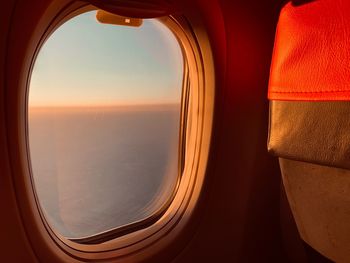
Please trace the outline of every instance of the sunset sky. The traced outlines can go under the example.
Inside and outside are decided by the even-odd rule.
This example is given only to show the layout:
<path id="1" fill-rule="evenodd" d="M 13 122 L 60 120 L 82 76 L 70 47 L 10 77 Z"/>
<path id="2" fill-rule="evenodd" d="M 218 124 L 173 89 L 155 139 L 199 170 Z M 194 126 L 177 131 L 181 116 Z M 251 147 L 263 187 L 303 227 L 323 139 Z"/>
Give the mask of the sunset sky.
<path id="1" fill-rule="evenodd" d="M 95 20 L 95 10 L 78 16 L 68 21 L 55 31 L 43 46 L 34 65 L 30 84 L 29 101 L 29 106 L 103 106 L 137 104 L 152 104 L 175 103 L 180 102 L 183 70 L 183 60 L 180 46 L 170 30 L 156 20 L 145 20 L 142 26 L 138 28 L 100 24 Z"/>

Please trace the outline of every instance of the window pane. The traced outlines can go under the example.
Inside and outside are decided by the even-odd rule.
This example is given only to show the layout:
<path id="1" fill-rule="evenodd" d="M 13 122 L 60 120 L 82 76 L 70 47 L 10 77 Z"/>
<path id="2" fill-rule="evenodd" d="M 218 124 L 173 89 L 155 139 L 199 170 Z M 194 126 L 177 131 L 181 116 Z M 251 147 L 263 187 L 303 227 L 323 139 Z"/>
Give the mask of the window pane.
<path id="1" fill-rule="evenodd" d="M 179 132 L 183 68 L 183 56 L 177 40 L 167 27 L 155 19 L 144 20 L 142 26 L 138 28 L 101 24 L 95 20 L 95 11 L 82 14 L 66 22 L 51 35 L 41 49 L 35 62 L 31 78 L 28 103 L 29 111 L 29 143 L 33 176 L 36 190 L 41 207 L 50 225 L 61 234 L 69 238 L 83 237 L 92 235 L 144 219 L 151 215 L 170 199 L 178 178 L 178 158 Z"/>

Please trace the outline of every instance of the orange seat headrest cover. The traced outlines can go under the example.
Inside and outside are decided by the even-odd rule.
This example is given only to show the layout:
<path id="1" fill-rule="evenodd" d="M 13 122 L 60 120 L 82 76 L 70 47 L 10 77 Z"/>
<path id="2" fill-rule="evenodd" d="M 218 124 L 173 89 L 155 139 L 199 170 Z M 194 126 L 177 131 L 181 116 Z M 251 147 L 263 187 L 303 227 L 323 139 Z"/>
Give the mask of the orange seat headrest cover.
<path id="1" fill-rule="evenodd" d="M 294 6 L 290 2 L 282 9 L 277 27 L 274 50 L 272 60 L 270 76 L 268 98 L 274 100 L 323 101 L 346 100 L 350 100 L 350 1 L 346 0 L 317 0 L 310 3 L 298 6 Z"/>

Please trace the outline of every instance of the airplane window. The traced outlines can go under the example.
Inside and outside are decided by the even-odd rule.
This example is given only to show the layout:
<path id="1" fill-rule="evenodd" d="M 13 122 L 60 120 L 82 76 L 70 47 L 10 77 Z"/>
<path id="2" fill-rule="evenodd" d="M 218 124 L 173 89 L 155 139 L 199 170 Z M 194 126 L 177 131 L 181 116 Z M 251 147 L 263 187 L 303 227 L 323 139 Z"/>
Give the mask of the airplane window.
<path id="1" fill-rule="evenodd" d="M 46 220 L 52 229 L 67 238 L 81 238 L 95 235 L 145 220 L 161 209 L 172 197 L 179 179 L 179 147 L 181 103 L 184 69 L 182 50 L 175 36 L 166 26 L 156 19 L 145 19 L 140 27 L 135 27 L 101 24 L 95 20 L 96 10 L 78 15 L 61 25 L 46 41 L 40 50 L 33 66 L 28 95 L 28 134 L 32 174 L 37 197 Z"/>

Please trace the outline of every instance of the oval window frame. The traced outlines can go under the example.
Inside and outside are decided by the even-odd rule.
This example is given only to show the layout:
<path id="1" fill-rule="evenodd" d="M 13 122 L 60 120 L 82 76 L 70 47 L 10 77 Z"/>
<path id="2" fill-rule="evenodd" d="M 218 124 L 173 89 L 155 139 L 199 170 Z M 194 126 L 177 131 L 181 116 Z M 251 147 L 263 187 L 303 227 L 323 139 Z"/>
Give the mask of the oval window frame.
<path id="1" fill-rule="evenodd" d="M 187 130 L 186 162 L 182 178 L 176 195 L 165 213 L 157 221 L 146 228 L 124 235 L 104 243 L 95 245 L 79 244 L 66 239 L 53 231 L 47 223 L 41 211 L 36 195 L 29 166 L 30 165 L 27 130 L 27 104 L 29 81 L 36 56 L 42 45 L 52 32 L 65 21 L 84 11 L 95 9 L 85 3 L 65 0 L 54 0 L 50 4 L 35 27 L 35 31 L 27 46 L 20 69 L 18 81 L 9 81 L 8 86 L 14 86 L 15 90 L 8 93 L 7 117 L 15 115 L 17 122 L 9 126 L 9 143 L 14 142 L 15 149 L 10 152 L 11 163 L 14 168 L 13 176 L 23 223 L 30 242 L 38 255 L 46 254 L 38 251 L 46 247 L 51 254 L 61 259 L 96 260 L 126 258 L 143 258 L 147 254 L 146 247 L 157 245 L 153 253 L 166 247 L 179 235 L 184 231 L 199 198 L 204 180 L 209 152 L 214 109 L 215 80 L 213 60 L 209 40 L 198 19 L 193 19 L 194 15 L 189 19 L 184 16 L 177 16 L 161 18 L 163 22 L 171 29 L 183 47 L 189 65 L 193 65 L 188 69 L 191 86 L 191 126 Z"/>
<path id="2" fill-rule="evenodd" d="M 47 221 L 44 210 L 40 203 L 38 195 L 35 190 L 35 185 L 33 177 L 32 181 L 38 208 L 40 212 L 42 219 L 45 223 L 46 227 L 50 228 L 50 232 L 54 233 L 59 239 L 72 241 L 81 244 L 86 244 L 90 245 L 95 244 L 99 244 L 119 237 L 145 228 L 153 224 L 160 219 L 172 202 L 176 194 L 181 180 L 182 174 L 181 163 L 185 159 L 181 157 L 184 153 L 183 148 L 184 148 L 183 137 L 185 127 L 179 127 L 178 166 L 178 173 L 173 187 L 169 196 L 162 205 L 154 211 L 151 215 L 146 217 L 143 219 L 113 228 L 90 236 L 73 238 L 67 238 L 62 235 Z M 49 30 L 49 34 L 42 39 L 36 50 L 36 52 L 31 65 L 31 73 L 36 61 L 36 58 L 40 52 L 41 49 L 45 43 L 55 32 L 59 27 L 69 20 L 89 11 L 94 11 L 99 9 L 88 6 L 87 7 L 79 8 L 71 14 L 61 20 L 59 20 L 56 26 Z M 183 68 L 181 92 L 181 110 L 179 118 L 181 123 L 184 123 L 183 119 L 186 117 L 184 106 L 186 98 L 183 94 L 188 94 L 189 87 L 184 83 L 188 83 L 188 67 L 182 47 L 181 46 L 181 51 L 183 62 Z M 163 17 L 164 18 L 156 19 L 167 27 L 167 29 L 169 25 L 179 31 L 178 26 L 172 18 L 167 19 Z M 32 177 L 34 173 L 31 166 L 31 162 L 29 140 L 27 138 L 27 144 L 28 164 L 31 176 Z M 28 105 L 30 88 L 28 84 L 27 91 L 26 107 L 28 113 Z M 26 136 L 29 138 L 29 124 L 28 117 L 27 115 Z M 28 83 L 30 83 L 31 75 L 28 78 Z M 174 36 L 180 45 L 181 45 L 175 35 Z"/>

